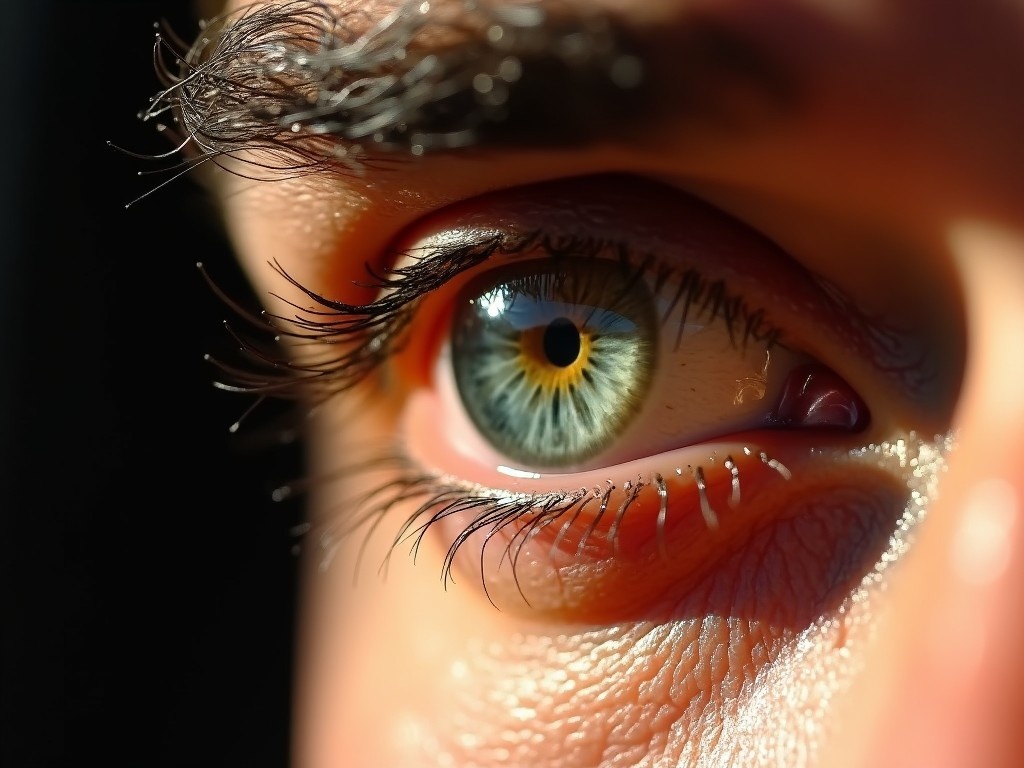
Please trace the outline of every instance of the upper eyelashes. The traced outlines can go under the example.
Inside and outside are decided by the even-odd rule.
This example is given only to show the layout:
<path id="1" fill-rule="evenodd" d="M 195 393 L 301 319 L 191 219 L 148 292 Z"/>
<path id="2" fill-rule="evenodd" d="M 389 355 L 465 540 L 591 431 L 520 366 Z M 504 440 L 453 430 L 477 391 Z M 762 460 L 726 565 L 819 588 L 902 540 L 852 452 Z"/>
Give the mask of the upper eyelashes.
<path id="1" fill-rule="evenodd" d="M 219 387 L 264 396 L 307 400 L 315 404 L 364 380 L 403 345 L 420 301 L 461 275 L 474 270 L 492 258 L 532 255 L 550 258 L 554 264 L 566 259 L 612 259 L 634 279 L 649 279 L 654 292 L 665 297 L 661 322 L 677 315 L 676 342 L 677 346 L 689 319 L 723 323 L 734 346 L 741 349 L 754 340 L 769 349 L 780 341 L 782 331 L 768 320 L 763 308 L 751 309 L 742 297 L 731 293 L 723 280 L 705 277 L 694 266 L 680 270 L 653 254 L 634 254 L 629 243 L 596 236 L 531 231 L 527 233 L 485 230 L 405 252 L 397 265 L 382 275 L 369 271 L 365 287 L 377 293 L 377 298 L 365 304 L 349 304 L 331 299 L 299 283 L 278 263 L 273 265 L 282 278 L 312 301 L 307 307 L 282 298 L 297 311 L 291 316 L 264 313 L 259 319 L 231 303 L 249 325 L 270 334 L 276 342 L 286 338 L 286 350 L 278 351 L 243 333 L 235 334 L 246 357 L 238 363 L 210 358 L 228 377 Z"/>
<path id="2" fill-rule="evenodd" d="M 299 283 L 278 262 L 272 265 L 285 281 L 312 300 L 313 305 L 302 307 L 286 299 L 281 299 L 296 309 L 296 315 L 289 317 L 265 314 L 258 319 L 241 309 L 235 308 L 248 324 L 273 335 L 275 342 L 284 337 L 300 345 L 299 355 L 267 352 L 257 341 L 243 336 L 237 337 L 247 357 L 245 366 L 212 359 L 232 379 L 222 387 L 253 394 L 308 399 L 317 402 L 335 393 L 345 391 L 361 381 L 391 354 L 412 317 L 415 302 L 456 275 L 484 261 L 500 250 L 510 251 L 519 246 L 492 232 L 477 242 L 450 249 L 438 249 L 427 259 L 393 270 L 386 276 L 368 273 L 367 287 L 385 293 L 366 305 L 354 305 L 332 300 Z M 311 350 L 313 343 L 323 346 Z"/>

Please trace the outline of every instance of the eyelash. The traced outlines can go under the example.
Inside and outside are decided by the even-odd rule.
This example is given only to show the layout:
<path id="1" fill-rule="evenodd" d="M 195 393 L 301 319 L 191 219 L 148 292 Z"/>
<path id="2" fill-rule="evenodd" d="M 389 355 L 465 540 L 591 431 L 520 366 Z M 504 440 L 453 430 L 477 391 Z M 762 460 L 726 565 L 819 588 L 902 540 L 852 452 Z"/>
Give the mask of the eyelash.
<path id="1" fill-rule="evenodd" d="M 267 397 L 299 399 L 315 407 L 329 398 L 352 391 L 402 347 L 421 301 L 460 275 L 496 258 L 539 255 L 556 260 L 563 258 L 615 259 L 631 268 L 628 280 L 650 279 L 655 297 L 670 293 L 662 323 L 679 310 L 679 335 L 688 317 L 723 322 L 734 348 L 744 349 L 751 341 L 770 347 L 781 343 L 781 330 L 769 322 L 763 309 L 751 310 L 742 297 L 730 294 L 724 280 L 704 278 L 695 268 L 673 269 L 651 254 L 634 254 L 628 243 L 587 236 L 535 232 L 528 233 L 482 232 L 474 242 L 441 245 L 419 252 L 397 254 L 406 265 L 378 274 L 367 267 L 368 280 L 361 285 L 380 297 L 362 306 L 333 301 L 299 283 L 277 263 L 272 265 L 281 277 L 315 304 L 307 308 L 274 294 L 296 310 L 295 316 L 247 313 L 206 278 L 218 295 L 251 325 L 272 335 L 276 343 L 283 338 L 305 345 L 322 345 L 325 357 L 303 362 L 271 352 L 255 340 L 233 333 L 248 360 L 242 366 L 208 358 L 233 380 L 218 387 L 259 396 L 255 406 Z M 597 514 L 580 536 L 577 546 L 578 557 L 605 515 L 613 521 L 606 537 L 613 548 L 620 522 L 642 493 L 657 493 L 659 504 L 657 545 L 665 558 L 663 531 L 669 502 L 667 485 L 659 472 L 631 478 L 617 486 L 609 480 L 601 487 L 534 493 L 502 492 L 426 471 L 405 455 L 397 440 L 375 460 L 337 470 L 349 482 L 354 476 L 390 469 L 387 480 L 374 488 L 320 533 L 324 569 L 330 564 L 338 541 L 364 528 L 365 534 L 354 568 L 357 573 L 368 541 L 398 502 L 418 505 L 400 524 L 380 568 L 383 575 L 395 550 L 407 542 L 414 559 L 428 530 L 445 517 L 470 511 L 474 512 L 443 557 L 442 580 L 450 582 L 456 553 L 473 534 L 484 531 L 487 541 L 511 525 L 523 524 L 510 538 L 503 556 L 514 570 L 522 547 L 536 530 L 560 523 L 556 543 L 565 537 L 585 508 L 597 505 Z M 706 525 L 716 527 L 718 516 L 707 500 L 703 466 L 687 466 Z M 280 501 L 305 492 L 324 480 L 309 480 L 278 487 L 273 497 Z M 722 462 L 729 475 L 731 508 L 739 502 L 739 471 L 731 455 Z M 789 469 L 765 453 L 745 451 L 788 480 Z M 481 568 L 481 581 L 487 594 L 486 576 Z M 623 495 L 612 502 L 613 491 Z"/>
<path id="2" fill-rule="evenodd" d="M 709 280 L 692 266 L 680 271 L 660 262 L 653 254 L 634 255 L 628 243 L 580 235 L 556 235 L 539 231 L 526 233 L 484 232 L 473 242 L 435 246 L 425 253 L 403 252 L 394 259 L 413 262 L 378 275 L 367 265 L 368 281 L 358 285 L 381 296 L 367 304 L 355 305 L 332 300 L 298 282 L 277 262 L 270 264 L 284 280 L 315 303 L 306 308 L 276 293 L 270 294 L 297 310 L 293 317 L 264 312 L 257 316 L 241 307 L 222 292 L 199 265 L 211 288 L 251 327 L 270 334 L 276 344 L 284 337 L 300 344 L 343 348 L 319 358 L 303 361 L 273 352 L 252 338 L 230 330 L 248 360 L 241 366 L 207 356 L 232 382 L 217 382 L 220 389 L 257 395 L 306 400 L 314 405 L 357 386 L 401 348 L 420 301 L 458 276 L 496 257 L 513 257 L 531 253 L 556 260 L 563 258 L 613 258 L 633 270 L 628 280 L 640 279 L 653 272 L 652 290 L 656 297 L 666 290 L 674 273 L 679 282 L 663 316 L 667 318 L 682 305 L 678 335 L 692 312 L 706 320 L 723 322 L 734 348 L 744 349 L 752 341 L 770 348 L 781 343 L 782 331 L 768 321 L 765 309 L 751 310 L 741 296 L 730 294 L 724 280 Z"/>
<path id="3" fill-rule="evenodd" d="M 668 562 L 664 533 L 669 502 L 669 487 L 661 473 L 655 472 L 646 478 L 639 475 L 622 483 L 621 489 L 607 479 L 603 486 L 539 493 L 506 493 L 459 481 L 423 470 L 396 447 L 376 459 L 337 471 L 337 476 L 349 480 L 359 472 L 391 471 L 390 479 L 364 495 L 345 515 L 348 525 L 339 519 L 320 532 L 318 542 L 323 554 L 319 569 L 328 570 L 342 539 L 365 529 L 363 540 L 353 566 L 353 577 L 357 580 L 369 541 L 392 508 L 398 504 L 418 503 L 415 509 L 401 523 L 378 570 L 385 578 L 392 555 L 405 543 L 414 562 L 428 530 L 447 517 L 471 511 L 475 514 L 457 534 L 443 556 L 441 577 L 444 584 L 454 583 L 453 568 L 457 552 L 475 534 L 485 531 L 486 537 L 480 556 L 481 584 L 488 599 L 494 604 L 488 589 L 483 557 L 490 540 L 509 526 L 524 523 L 508 540 L 500 562 L 509 562 L 517 587 L 516 568 L 521 550 L 534 533 L 569 516 L 559 529 L 550 549 L 556 548 L 588 506 L 598 505 L 598 512 L 579 537 L 575 556 L 580 557 L 606 514 L 614 517 L 605 539 L 610 546 L 616 547 L 616 534 L 625 515 L 647 488 L 658 495 L 657 544 L 659 557 Z M 705 524 L 711 529 L 718 527 L 718 517 L 708 500 L 703 466 L 687 466 L 685 471 L 692 477 Z M 726 456 L 722 464 L 729 473 L 729 508 L 734 509 L 740 504 L 740 473 L 732 456 Z M 273 496 L 280 502 L 298 493 L 307 491 L 316 483 L 306 482 L 278 487 Z M 756 457 L 785 480 L 791 479 L 790 469 L 761 450 Z M 624 500 L 612 505 L 612 494 L 620 489 Z M 756 455 L 748 448 L 742 448 L 746 456 Z M 311 528 L 305 525 L 299 533 L 308 534 Z M 684 469 L 679 466 L 674 472 L 682 476 Z"/>

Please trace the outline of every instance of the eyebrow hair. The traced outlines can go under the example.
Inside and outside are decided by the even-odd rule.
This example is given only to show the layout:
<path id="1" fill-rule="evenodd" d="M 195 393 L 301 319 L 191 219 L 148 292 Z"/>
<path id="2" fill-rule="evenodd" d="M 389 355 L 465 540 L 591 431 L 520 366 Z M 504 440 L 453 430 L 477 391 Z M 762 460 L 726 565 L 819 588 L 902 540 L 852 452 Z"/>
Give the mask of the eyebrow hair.
<path id="1" fill-rule="evenodd" d="M 791 112 L 799 102 L 794 74 L 728 25 L 708 15 L 689 14 L 673 23 L 645 27 L 630 25 L 618 17 L 557 2 L 529 5 L 462 2 L 404 2 L 380 19 L 318 0 L 292 0 L 249 8 L 208 25 L 190 48 L 158 35 L 154 57 L 164 88 L 140 116 L 148 121 L 172 114 L 171 131 L 186 154 L 199 161 L 260 149 L 260 165 L 294 173 L 312 172 L 327 166 L 358 168 L 366 163 L 472 147 L 556 147 L 630 138 L 648 129 L 654 119 L 669 117 L 694 127 L 721 132 L 752 131 L 770 117 Z"/>

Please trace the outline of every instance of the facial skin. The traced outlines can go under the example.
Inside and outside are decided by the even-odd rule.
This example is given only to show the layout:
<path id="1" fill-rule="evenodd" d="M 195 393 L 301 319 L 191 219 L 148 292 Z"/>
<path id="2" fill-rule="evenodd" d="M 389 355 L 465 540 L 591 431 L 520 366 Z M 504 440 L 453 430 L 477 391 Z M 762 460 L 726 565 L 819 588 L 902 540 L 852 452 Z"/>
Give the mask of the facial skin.
<path id="1" fill-rule="evenodd" d="M 589 225 L 611 239 L 639 240 L 680 259 L 679 229 L 716 244 L 705 202 L 760 234 L 744 269 L 731 266 L 732 286 L 777 317 L 800 348 L 842 376 L 872 410 L 867 432 L 833 436 L 798 431 L 748 438 L 784 457 L 794 477 L 782 482 L 753 458 L 741 471 L 764 490 L 721 517 L 721 528 L 667 533 L 671 557 L 660 559 L 643 546 L 550 564 L 551 548 L 528 548 L 522 571 L 528 605 L 493 557 L 492 604 L 481 589 L 479 536 L 464 547 L 453 566 L 454 585 L 438 578 L 458 521 L 436 526 L 423 537 L 415 562 L 398 546 L 384 581 L 373 574 L 414 504 L 397 504 L 369 539 L 363 532 L 341 538 L 329 562 L 311 534 L 300 632 L 295 729 L 295 766 L 629 766 L 638 765 L 1011 766 L 1024 761 L 1024 666 L 1017 648 L 1024 629 L 1024 360 L 1019 351 L 1024 332 L 1024 53 L 1024 5 L 1012 2 L 606 2 L 600 6 L 639 30 L 666 29 L 684 39 L 697 18 L 746 41 L 785 76 L 787 99 L 776 105 L 724 78 L 717 118 L 668 109 L 623 135 L 576 146 L 499 146 L 402 157 L 401 162 L 274 181 L 219 173 L 214 183 L 239 257 L 258 289 L 308 305 L 267 263 L 275 260 L 302 285 L 336 301 L 365 302 L 365 265 L 392 266 L 388 255 L 459 227 Z M 459 291 L 449 287 L 424 303 L 405 349 L 366 384 L 324 402 L 312 418 L 312 474 L 334 477 L 398 435 L 414 458 L 486 485 L 481 468 L 446 444 L 457 431 L 432 372 L 447 307 Z M 309 507 L 316 532 L 359 510 L 356 500 L 390 482 L 387 469 L 314 483 Z M 849 450 L 904 437 L 913 430 L 930 448 L 948 434 L 956 444 L 916 477 L 889 454 L 871 465 L 849 459 Z M 906 549 L 864 589 L 857 586 L 884 555 L 912 491 L 927 492 L 927 517 Z M 766 241 L 845 298 L 797 300 L 777 252 L 759 252 Z M 657 48 L 648 71 L 654 77 L 690 54 L 683 45 Z M 626 458 L 675 466 L 650 454 L 687 448 L 686 436 L 656 452 L 640 440 Z M 377 19 L 391 8 L 366 1 L 348 4 Z M 596 463 L 599 477 L 631 477 Z M 271 310 L 295 312 L 269 297 Z"/>

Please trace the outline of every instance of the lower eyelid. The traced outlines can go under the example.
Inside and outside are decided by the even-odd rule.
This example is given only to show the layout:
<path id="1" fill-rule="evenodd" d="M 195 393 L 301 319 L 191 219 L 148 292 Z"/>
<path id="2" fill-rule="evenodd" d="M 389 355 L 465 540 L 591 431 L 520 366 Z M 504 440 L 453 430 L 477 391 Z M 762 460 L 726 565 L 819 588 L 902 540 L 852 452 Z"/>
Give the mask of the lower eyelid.
<path id="1" fill-rule="evenodd" d="M 534 497 L 534 509 L 499 529 L 488 522 L 463 541 L 481 507 L 441 515 L 424 533 L 438 546 L 447 547 L 460 540 L 453 562 L 459 578 L 482 579 L 489 597 L 504 610 L 526 607 L 532 612 L 570 613 L 575 620 L 605 622 L 637 617 L 632 612 L 648 610 L 669 591 L 680 592 L 760 531 L 783 524 L 806 509 L 826 510 L 836 494 L 864 493 L 868 517 L 887 532 L 878 540 L 881 547 L 903 512 L 909 490 L 898 460 L 879 461 L 876 452 L 854 455 L 840 437 L 822 437 L 815 448 L 809 448 L 806 434 L 757 432 L 729 441 L 678 450 L 604 470 L 580 473 L 528 477 L 512 476 L 475 451 L 467 453 L 437 437 L 437 410 L 432 393 L 419 391 L 409 400 L 401 429 L 408 456 L 427 471 L 435 471 L 455 488 L 448 497 L 509 499 Z M 412 528 L 417 529 L 441 509 L 440 505 L 425 511 Z M 839 540 L 822 540 L 819 547 L 845 551 Z M 557 512 L 544 521 L 543 508 Z M 543 520 L 530 531 L 532 520 Z"/>

